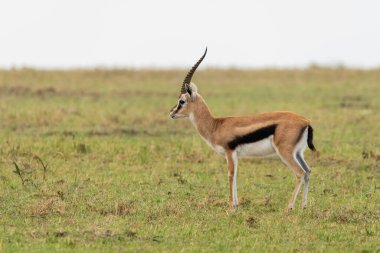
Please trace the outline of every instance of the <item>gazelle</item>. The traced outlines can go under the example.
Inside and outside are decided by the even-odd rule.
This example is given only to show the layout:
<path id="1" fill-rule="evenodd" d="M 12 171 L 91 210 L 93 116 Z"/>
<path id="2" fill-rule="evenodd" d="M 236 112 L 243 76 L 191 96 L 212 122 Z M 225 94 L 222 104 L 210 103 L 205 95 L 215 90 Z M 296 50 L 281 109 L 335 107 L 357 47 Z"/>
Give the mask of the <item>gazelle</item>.
<path id="1" fill-rule="evenodd" d="M 229 194 L 229 203 L 231 208 L 236 209 L 238 205 L 237 184 L 238 157 L 251 156 L 262 156 L 277 155 L 286 165 L 292 169 L 296 177 L 296 184 L 291 197 L 287 208 L 290 210 L 294 207 L 295 202 L 303 181 L 305 182 L 302 201 L 302 207 L 306 209 L 308 192 L 310 177 L 310 169 L 304 158 L 303 153 L 307 145 L 312 151 L 316 151 L 313 142 L 313 129 L 310 124 L 310 121 L 303 117 L 291 112 L 271 112 L 259 114 L 251 116 L 231 117 L 223 117 L 217 118 L 212 115 L 203 97 L 198 93 L 196 85 L 191 82 L 192 77 L 197 68 L 205 57 L 207 52 L 207 47 L 203 55 L 187 74 L 182 84 L 178 102 L 170 111 L 170 117 L 174 119 L 188 117 L 206 143 L 217 152 L 225 155 L 228 166 L 230 191 Z"/>

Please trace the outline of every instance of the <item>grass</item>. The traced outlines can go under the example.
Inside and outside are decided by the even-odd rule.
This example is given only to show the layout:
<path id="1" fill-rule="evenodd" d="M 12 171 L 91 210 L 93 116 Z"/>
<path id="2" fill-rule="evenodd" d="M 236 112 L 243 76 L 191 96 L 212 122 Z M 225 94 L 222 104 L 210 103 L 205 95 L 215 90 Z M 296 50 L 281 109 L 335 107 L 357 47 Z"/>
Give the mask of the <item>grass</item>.
<path id="1" fill-rule="evenodd" d="M 312 168 L 308 210 L 300 211 L 300 197 L 297 202 L 296 210 L 289 214 L 284 211 L 294 185 L 294 175 L 277 159 L 242 159 L 239 164 L 238 188 L 240 207 L 236 213 L 231 213 L 228 207 L 228 186 L 225 159 L 211 150 L 199 137 L 188 120 L 170 120 L 167 113 L 175 103 L 186 70 L 159 71 L 105 70 L 40 71 L 29 69 L 0 71 L 0 252 L 270 252 L 380 252 L 380 196 L 379 192 L 380 160 L 379 136 L 380 108 L 380 70 L 325 69 L 316 67 L 303 70 L 222 70 L 210 69 L 198 72 L 193 79 L 216 116 L 251 114 L 277 110 L 288 110 L 297 112 L 312 120 L 315 131 L 315 144 L 321 155 L 317 157 L 307 151 L 305 156 Z"/>

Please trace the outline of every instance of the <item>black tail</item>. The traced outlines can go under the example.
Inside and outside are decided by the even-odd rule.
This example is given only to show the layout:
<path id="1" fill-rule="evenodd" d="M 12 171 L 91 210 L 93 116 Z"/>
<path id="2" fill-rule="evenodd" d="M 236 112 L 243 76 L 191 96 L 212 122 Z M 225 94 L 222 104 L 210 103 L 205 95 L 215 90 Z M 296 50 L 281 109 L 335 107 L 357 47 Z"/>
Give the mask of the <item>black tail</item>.
<path id="1" fill-rule="evenodd" d="M 313 129 L 309 124 L 308 129 L 307 144 L 309 148 L 313 151 L 316 151 L 316 149 L 313 143 Z"/>

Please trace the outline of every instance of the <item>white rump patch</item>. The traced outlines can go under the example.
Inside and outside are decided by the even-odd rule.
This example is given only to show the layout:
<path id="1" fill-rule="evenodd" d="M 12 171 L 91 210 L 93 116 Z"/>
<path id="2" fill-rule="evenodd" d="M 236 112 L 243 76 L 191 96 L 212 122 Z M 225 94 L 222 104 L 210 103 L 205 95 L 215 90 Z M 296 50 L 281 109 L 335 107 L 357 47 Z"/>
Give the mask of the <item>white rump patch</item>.
<path id="1" fill-rule="evenodd" d="M 299 142 L 296 145 L 293 151 L 293 158 L 294 160 L 305 173 L 305 170 L 301 165 L 296 156 L 296 155 L 298 151 L 302 159 L 304 159 L 303 156 L 303 154 L 307 146 L 307 142 L 308 128 L 306 128 L 302 134 L 302 135 Z"/>

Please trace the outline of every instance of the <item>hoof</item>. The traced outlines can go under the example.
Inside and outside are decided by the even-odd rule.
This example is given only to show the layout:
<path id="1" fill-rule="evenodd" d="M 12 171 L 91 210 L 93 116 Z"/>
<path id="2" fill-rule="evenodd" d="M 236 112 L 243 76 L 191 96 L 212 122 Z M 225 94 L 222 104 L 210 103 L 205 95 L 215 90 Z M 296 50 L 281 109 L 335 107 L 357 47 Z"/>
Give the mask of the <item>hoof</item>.
<path id="1" fill-rule="evenodd" d="M 285 211 L 289 213 L 293 211 L 293 207 L 287 207 Z"/>

